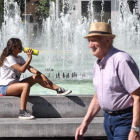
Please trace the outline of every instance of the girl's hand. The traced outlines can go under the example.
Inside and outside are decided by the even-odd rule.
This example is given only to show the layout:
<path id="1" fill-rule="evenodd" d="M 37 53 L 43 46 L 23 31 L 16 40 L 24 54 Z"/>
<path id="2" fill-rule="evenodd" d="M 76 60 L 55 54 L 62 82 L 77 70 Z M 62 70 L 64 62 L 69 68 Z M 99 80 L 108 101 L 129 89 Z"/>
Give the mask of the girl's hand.
<path id="1" fill-rule="evenodd" d="M 32 59 L 32 55 L 33 51 L 32 49 L 28 49 L 27 51 L 26 49 L 26 53 L 28 57 L 28 58 Z"/>
<path id="2" fill-rule="evenodd" d="M 54 84 L 44 75 L 43 74 L 42 78 L 45 85 L 49 84 L 51 86 Z"/>

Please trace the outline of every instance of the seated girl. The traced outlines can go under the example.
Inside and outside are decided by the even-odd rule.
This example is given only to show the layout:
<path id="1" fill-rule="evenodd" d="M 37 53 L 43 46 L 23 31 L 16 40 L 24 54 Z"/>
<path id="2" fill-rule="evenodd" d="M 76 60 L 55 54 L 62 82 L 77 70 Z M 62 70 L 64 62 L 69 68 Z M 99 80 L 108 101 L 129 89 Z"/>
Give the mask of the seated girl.
<path id="1" fill-rule="evenodd" d="M 71 90 L 67 90 L 58 86 L 53 83 L 43 74 L 31 66 L 30 65 L 30 64 L 32 60 L 32 50 L 30 49 L 27 50 L 26 53 L 28 57 L 27 61 L 25 61 L 23 57 L 19 55 L 18 54 L 22 52 L 22 43 L 20 39 L 16 38 L 12 38 L 7 42 L 7 46 L 4 49 L 1 55 L 0 60 L 1 71 L 0 86 L 0 94 L 1 94 L 5 96 L 14 96 L 21 95 L 21 103 L 20 107 L 19 116 L 17 116 L 21 119 L 34 119 L 34 117 L 27 109 L 26 111 L 26 106 L 30 91 L 30 89 L 33 85 L 37 83 L 41 85 L 42 87 L 47 88 L 54 90 L 56 90 L 58 96 L 59 95 L 65 95 L 71 93 Z M 27 78 L 20 81 L 21 72 L 22 73 L 23 73 L 27 70 L 28 70 L 35 75 L 32 76 Z"/>

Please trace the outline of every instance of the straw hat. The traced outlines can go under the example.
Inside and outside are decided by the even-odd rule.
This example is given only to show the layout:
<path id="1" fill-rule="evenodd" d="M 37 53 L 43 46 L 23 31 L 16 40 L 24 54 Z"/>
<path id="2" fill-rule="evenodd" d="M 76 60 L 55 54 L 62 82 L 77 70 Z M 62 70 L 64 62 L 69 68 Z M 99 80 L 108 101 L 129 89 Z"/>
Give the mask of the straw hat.
<path id="1" fill-rule="evenodd" d="M 95 22 L 97 23 L 92 23 L 90 27 L 89 34 L 85 37 L 83 38 L 87 38 L 91 36 L 109 36 L 113 38 L 114 40 L 115 36 L 115 35 L 112 34 L 112 30 L 110 25 L 104 22 Z"/>

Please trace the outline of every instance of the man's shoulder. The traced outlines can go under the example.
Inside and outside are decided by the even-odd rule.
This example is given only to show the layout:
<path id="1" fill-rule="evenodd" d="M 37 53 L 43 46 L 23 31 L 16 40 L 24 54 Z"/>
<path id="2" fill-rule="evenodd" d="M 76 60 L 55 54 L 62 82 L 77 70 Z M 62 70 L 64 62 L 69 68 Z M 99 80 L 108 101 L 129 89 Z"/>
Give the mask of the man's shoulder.
<path id="1" fill-rule="evenodd" d="M 132 58 L 127 52 L 120 50 L 115 49 L 117 50 L 115 54 L 114 52 L 113 58 L 117 61 L 121 61 L 132 60 Z"/>

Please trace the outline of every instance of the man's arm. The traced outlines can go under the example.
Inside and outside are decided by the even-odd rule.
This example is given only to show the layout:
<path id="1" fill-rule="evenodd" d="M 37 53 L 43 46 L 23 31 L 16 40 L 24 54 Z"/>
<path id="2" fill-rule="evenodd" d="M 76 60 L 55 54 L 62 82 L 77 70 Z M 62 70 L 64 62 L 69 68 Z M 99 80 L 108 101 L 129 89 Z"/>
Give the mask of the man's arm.
<path id="1" fill-rule="evenodd" d="M 133 106 L 133 115 L 132 126 L 139 127 L 140 127 L 140 88 L 139 88 L 132 93 L 131 94 L 132 97 L 134 101 Z M 129 134 L 129 138 L 127 139 L 132 140 L 132 139 L 135 140 L 140 140 L 139 136 L 139 132 L 135 132 L 135 131 L 131 129 L 130 133 Z"/>
<path id="2" fill-rule="evenodd" d="M 99 111 L 100 109 L 99 103 L 98 102 L 97 95 L 95 92 L 93 99 L 92 99 L 87 112 L 85 116 L 81 125 L 77 128 L 75 136 L 75 140 L 81 140 L 83 136 L 83 135 L 86 131 L 88 126 L 92 120 L 96 115 Z"/>

